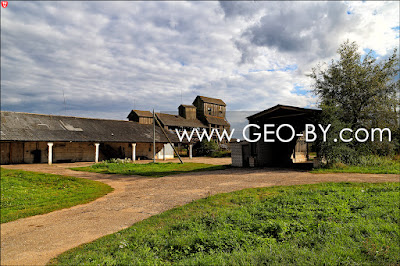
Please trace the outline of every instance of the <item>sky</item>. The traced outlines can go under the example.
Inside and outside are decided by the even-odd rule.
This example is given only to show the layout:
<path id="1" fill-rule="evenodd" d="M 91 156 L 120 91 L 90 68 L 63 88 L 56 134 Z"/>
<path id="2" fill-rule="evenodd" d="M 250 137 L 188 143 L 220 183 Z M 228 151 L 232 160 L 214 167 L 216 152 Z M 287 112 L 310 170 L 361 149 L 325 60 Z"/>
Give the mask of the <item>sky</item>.
<path id="1" fill-rule="evenodd" d="M 337 58 L 336 50 L 347 39 L 359 43 L 361 53 L 365 53 L 372 49 L 376 57 L 385 58 L 399 45 L 399 2 L 372 2 L 368 1 L 330 2 L 276 2 L 270 1 L 212 2 L 172 2 L 160 1 L 150 2 L 130 1 L 116 2 L 42 1 L 9 1 L 8 7 L 1 9 L 1 110 L 60 115 L 117 119 L 125 120 L 131 109 L 173 111 L 181 104 L 191 104 L 197 95 L 220 98 L 226 102 L 228 111 L 261 111 L 278 104 L 284 104 L 302 107 L 316 107 L 317 100 L 310 92 L 313 81 L 307 76 L 316 65 Z"/>

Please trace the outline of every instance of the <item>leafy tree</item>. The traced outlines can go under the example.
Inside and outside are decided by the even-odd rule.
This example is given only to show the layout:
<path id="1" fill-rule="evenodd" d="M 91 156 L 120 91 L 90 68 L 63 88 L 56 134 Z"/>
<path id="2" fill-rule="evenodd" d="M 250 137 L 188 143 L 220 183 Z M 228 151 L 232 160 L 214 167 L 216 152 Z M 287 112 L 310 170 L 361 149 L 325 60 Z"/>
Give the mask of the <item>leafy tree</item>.
<path id="1" fill-rule="evenodd" d="M 354 42 L 345 41 L 338 49 L 339 59 L 331 61 L 329 65 L 318 65 L 309 76 L 314 79 L 314 92 L 320 99 L 319 105 L 322 109 L 322 121 L 326 124 L 332 124 L 328 137 L 328 142 L 316 143 L 321 155 L 327 158 L 328 162 L 340 161 L 346 163 L 355 163 L 358 155 L 369 154 L 390 155 L 396 148 L 396 140 L 389 142 L 387 136 L 384 142 L 369 141 L 362 143 L 354 141 L 349 143 L 339 142 L 333 142 L 334 137 L 338 139 L 340 130 L 345 127 L 350 128 L 355 132 L 359 128 L 365 128 L 369 130 L 373 128 L 389 128 L 393 133 L 397 131 L 399 126 L 399 60 L 396 48 L 391 55 L 386 59 L 378 61 L 373 55 L 371 51 L 363 57 L 358 51 L 358 45 Z"/>

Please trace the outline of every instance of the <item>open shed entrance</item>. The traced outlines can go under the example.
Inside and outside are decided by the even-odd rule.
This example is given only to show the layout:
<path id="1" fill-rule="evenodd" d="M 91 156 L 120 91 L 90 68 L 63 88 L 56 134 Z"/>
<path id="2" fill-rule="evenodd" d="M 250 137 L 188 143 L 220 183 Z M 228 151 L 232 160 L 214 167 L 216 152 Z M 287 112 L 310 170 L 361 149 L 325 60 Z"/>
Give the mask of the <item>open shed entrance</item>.
<path id="1" fill-rule="evenodd" d="M 283 167 L 294 166 L 294 164 L 307 162 L 310 154 L 310 144 L 306 143 L 304 137 L 304 131 L 307 124 L 314 124 L 318 128 L 316 124 L 318 123 L 321 110 L 282 105 L 278 105 L 271 108 L 248 117 L 249 123 L 258 125 L 260 128 L 250 127 L 250 139 L 256 139 L 257 133 L 261 133 L 261 137 L 259 141 L 250 143 L 250 153 L 249 158 L 243 158 L 243 160 L 254 162 L 254 166 L 260 166 Z M 278 139 L 277 134 L 278 126 L 285 124 L 292 126 L 295 132 L 295 137 L 289 142 L 283 142 Z M 293 133 L 290 127 L 284 126 L 279 132 L 280 139 L 290 139 Z M 276 132 L 267 134 L 267 138 L 275 142 L 265 142 L 264 139 L 265 132 L 264 125 L 275 125 L 268 127 L 268 131 L 274 131 Z M 299 136 L 303 133 L 303 137 Z"/>

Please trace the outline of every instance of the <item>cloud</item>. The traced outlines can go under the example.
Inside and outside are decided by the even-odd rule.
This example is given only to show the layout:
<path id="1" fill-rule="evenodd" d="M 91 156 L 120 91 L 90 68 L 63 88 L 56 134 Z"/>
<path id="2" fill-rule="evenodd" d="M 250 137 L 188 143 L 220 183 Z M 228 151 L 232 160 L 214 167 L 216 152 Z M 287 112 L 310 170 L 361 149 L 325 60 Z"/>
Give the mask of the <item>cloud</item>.
<path id="1" fill-rule="evenodd" d="M 392 29 L 399 26 L 399 3 L 357 2 L 228 2 L 166 2 L 162 1 L 146 2 L 133 1 L 109 2 L 51 2 L 13 2 L 1 12 L 1 109 L 6 110 L 59 114 L 65 114 L 63 91 L 66 99 L 68 115 L 124 119 L 132 108 L 148 110 L 175 110 L 180 103 L 191 103 L 197 95 L 222 98 L 227 104 L 229 110 L 263 110 L 279 103 L 303 106 L 314 106 L 315 100 L 308 93 L 311 81 L 305 75 L 317 62 L 326 61 L 334 57 L 338 45 L 347 38 L 357 41 L 361 45 L 360 49 L 374 49 L 379 56 L 385 56 L 398 42 L 398 32 Z"/>
<path id="2" fill-rule="evenodd" d="M 292 57 L 297 60 L 299 65 L 313 64 L 317 60 L 324 60 L 334 56 L 339 45 L 349 38 L 358 42 L 363 48 L 367 47 L 376 50 L 381 54 L 385 54 L 398 45 L 394 37 L 396 33 L 389 30 L 399 24 L 399 2 L 375 4 L 372 7 L 370 3 L 365 4 L 352 2 L 282 2 L 281 3 L 271 2 L 264 2 L 258 5 L 257 10 L 243 9 L 239 12 L 233 11 L 245 3 L 221 2 L 221 7 L 224 11 L 226 18 L 231 20 L 250 17 L 252 12 L 256 18 L 262 12 L 260 19 L 243 30 L 235 39 L 236 46 L 242 53 L 241 63 L 248 63 L 260 56 L 259 48 L 264 48 L 268 50 L 276 50 L 284 56 Z"/>

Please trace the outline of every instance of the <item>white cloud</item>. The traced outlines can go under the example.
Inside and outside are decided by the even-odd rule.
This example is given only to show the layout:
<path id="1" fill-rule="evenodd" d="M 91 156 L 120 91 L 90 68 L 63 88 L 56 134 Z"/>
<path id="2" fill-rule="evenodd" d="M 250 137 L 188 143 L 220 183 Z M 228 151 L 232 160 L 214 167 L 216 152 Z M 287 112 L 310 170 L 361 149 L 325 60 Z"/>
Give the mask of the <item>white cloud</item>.
<path id="1" fill-rule="evenodd" d="M 334 58 L 338 45 L 348 38 L 359 42 L 361 50 L 369 48 L 384 56 L 394 47 L 398 45 L 397 32 L 391 28 L 398 26 L 399 16 L 399 2 L 393 2 L 282 2 L 136 2 L 15 2 L 1 10 L 1 72 L 2 80 L 1 101 L 3 110 L 9 110 L 58 114 L 64 114 L 63 89 L 67 103 L 68 114 L 74 115 L 124 119 L 134 104 L 137 109 L 175 110 L 181 102 L 181 92 L 185 103 L 191 103 L 197 94 L 222 98 L 228 105 L 228 110 L 262 110 L 279 103 L 312 107 L 316 100 L 308 95 L 298 95 L 294 86 L 300 86 L 309 89 L 311 81 L 305 76 L 316 63 Z"/>

